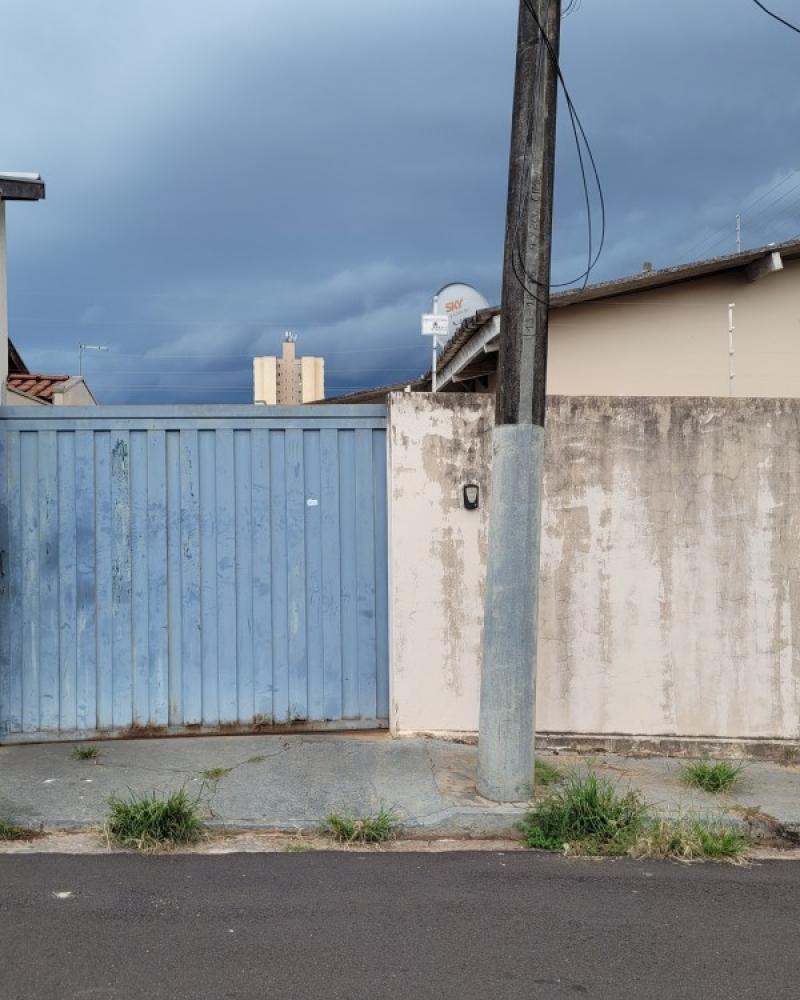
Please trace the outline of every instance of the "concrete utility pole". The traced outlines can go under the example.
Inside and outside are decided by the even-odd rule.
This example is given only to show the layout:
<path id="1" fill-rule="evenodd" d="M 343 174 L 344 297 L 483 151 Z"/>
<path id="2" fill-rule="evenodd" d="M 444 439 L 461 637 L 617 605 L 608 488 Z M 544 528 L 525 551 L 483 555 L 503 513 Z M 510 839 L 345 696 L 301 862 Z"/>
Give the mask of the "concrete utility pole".
<path id="1" fill-rule="evenodd" d="M 558 79 L 555 62 L 559 48 L 561 0 L 520 0 L 516 72 L 512 128 L 501 317 L 501 329 L 493 456 L 483 663 L 481 686 L 478 792 L 495 801 L 521 801 L 531 796 L 534 773 L 536 663 L 547 346 Z M 551 52 L 528 5 L 535 10 L 549 41 Z"/>

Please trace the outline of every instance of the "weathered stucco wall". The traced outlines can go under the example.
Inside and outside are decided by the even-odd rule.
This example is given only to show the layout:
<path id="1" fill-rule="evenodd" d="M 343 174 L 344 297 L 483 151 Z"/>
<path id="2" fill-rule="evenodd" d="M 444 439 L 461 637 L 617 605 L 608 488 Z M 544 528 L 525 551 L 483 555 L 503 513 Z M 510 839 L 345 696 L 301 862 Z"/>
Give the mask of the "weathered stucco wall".
<path id="1" fill-rule="evenodd" d="M 800 734 L 800 402 L 794 400 L 594 398 L 553 397 L 548 405 L 537 720 L 540 731 L 692 736 L 797 738 Z M 477 397 L 435 397 L 413 395 L 391 400 L 392 500 L 393 724 L 396 731 L 477 729 L 483 580 L 485 565 L 491 401 Z M 472 475 L 482 484 L 480 517 L 459 509 L 461 483 Z"/>
<path id="2" fill-rule="evenodd" d="M 477 728 L 483 603 L 488 517 L 487 507 L 494 401 L 488 396 L 472 395 L 399 393 L 390 397 L 389 419 L 390 604 L 391 628 L 390 723 L 394 731 L 467 731 Z M 480 507 L 470 512 L 463 506 L 463 485 L 474 481 L 480 488 Z"/>

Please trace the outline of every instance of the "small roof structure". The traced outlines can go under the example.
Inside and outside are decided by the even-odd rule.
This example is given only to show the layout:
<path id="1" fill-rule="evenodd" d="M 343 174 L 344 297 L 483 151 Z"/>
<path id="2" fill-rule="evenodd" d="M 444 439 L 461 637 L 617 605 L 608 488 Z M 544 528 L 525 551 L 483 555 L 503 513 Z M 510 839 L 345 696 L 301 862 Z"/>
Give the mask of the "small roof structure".
<path id="1" fill-rule="evenodd" d="M 37 201 L 45 198 L 45 186 L 44 182 L 39 174 L 0 171 L 0 200 L 7 201 Z"/>
<path id="2" fill-rule="evenodd" d="M 10 373 L 7 378 L 8 388 L 45 402 L 52 402 L 54 393 L 60 385 L 69 381 L 72 376 L 66 375 L 50 375 L 31 373 Z"/>

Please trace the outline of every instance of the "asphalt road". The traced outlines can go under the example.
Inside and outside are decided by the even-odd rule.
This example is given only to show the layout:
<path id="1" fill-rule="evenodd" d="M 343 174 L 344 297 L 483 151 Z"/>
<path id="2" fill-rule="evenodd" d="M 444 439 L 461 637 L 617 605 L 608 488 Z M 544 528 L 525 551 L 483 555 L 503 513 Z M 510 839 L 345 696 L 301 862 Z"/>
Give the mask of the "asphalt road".
<path id="1" fill-rule="evenodd" d="M 0 997 L 4 1000 L 316 1000 L 364 1000 L 375 997 L 499 1000 L 517 998 L 639 1000 L 796 999 L 800 992 L 800 863 L 775 861 L 743 870 L 714 865 L 692 866 L 631 862 L 583 862 L 530 854 L 353 854 L 174 856 L 0 856 Z"/>

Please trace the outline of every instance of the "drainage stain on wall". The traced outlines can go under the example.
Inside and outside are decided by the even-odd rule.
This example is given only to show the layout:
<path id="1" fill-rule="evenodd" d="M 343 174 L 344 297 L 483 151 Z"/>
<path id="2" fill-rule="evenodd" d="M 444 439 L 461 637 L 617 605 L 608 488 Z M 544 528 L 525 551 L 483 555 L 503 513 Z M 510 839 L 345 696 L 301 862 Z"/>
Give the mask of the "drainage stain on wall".
<path id="1" fill-rule="evenodd" d="M 554 397 L 549 400 L 545 483 L 537 722 L 548 731 L 696 736 L 797 738 L 800 727 L 800 401 L 759 399 L 675 399 Z M 395 729 L 477 729 L 493 402 L 489 396 L 403 395 L 392 399 L 392 574 Z M 461 505 L 461 485 L 472 478 L 481 485 L 481 510 L 467 513 Z"/>

